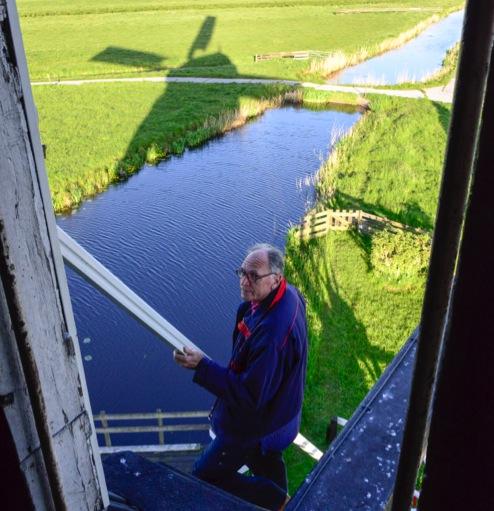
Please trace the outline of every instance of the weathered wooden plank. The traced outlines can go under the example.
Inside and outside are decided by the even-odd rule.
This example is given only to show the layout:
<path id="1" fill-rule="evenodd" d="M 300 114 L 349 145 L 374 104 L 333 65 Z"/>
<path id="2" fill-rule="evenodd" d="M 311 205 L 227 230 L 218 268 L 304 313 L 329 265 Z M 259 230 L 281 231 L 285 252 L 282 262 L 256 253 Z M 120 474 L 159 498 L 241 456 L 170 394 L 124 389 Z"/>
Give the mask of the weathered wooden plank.
<path id="1" fill-rule="evenodd" d="M 327 228 L 328 223 L 329 222 L 325 220 L 324 222 L 319 222 L 316 224 L 303 224 L 298 230 L 298 231 L 305 232 L 309 232 L 314 230 L 318 230 L 322 229 Z M 328 221 L 331 222 L 331 220 Z"/>
<path id="2" fill-rule="evenodd" d="M 32 501 L 37 503 L 39 511 L 53 509 L 54 505 L 50 495 L 49 483 L 47 478 L 42 455 L 39 449 L 40 445 L 22 369 L 17 350 L 3 287 L 0 284 L 0 341 L 0 395 L 5 396 L 11 396 L 11 404 L 4 406 L 4 413 L 11 430 L 17 432 L 16 439 L 16 448 L 19 460 L 19 465 L 25 477 Z"/>
<path id="3" fill-rule="evenodd" d="M 98 453 L 91 450 L 96 438 L 92 431 L 91 422 L 84 399 L 87 395 L 83 375 L 79 370 L 82 365 L 77 347 L 70 301 L 62 304 L 65 281 L 63 265 L 57 264 L 53 233 L 55 221 L 49 194 L 37 124 L 37 117 L 32 98 L 17 14 L 13 0 L 7 0 L 6 18 L 0 30 L 0 173 L 2 185 L 0 189 L 0 267 L 6 306 L 2 308 L 3 316 L 10 318 L 12 335 L 2 341 L 19 360 L 22 370 L 13 365 L 15 385 L 26 397 L 24 402 L 20 399 L 12 405 L 19 410 L 5 413 L 19 451 L 28 447 L 33 435 L 25 437 L 27 427 L 15 429 L 20 412 L 34 419 L 39 438 L 39 444 L 30 445 L 44 462 L 39 466 L 27 476 L 40 481 L 48 475 L 51 497 L 37 493 L 39 509 L 52 506 L 51 498 L 59 509 L 101 509 L 106 504 L 104 485 L 98 474 Z M 21 461 L 21 468 L 35 465 Z M 5 0 L 0 0 L 0 7 L 5 7 Z M 33 482 L 30 490 L 38 484 Z"/>

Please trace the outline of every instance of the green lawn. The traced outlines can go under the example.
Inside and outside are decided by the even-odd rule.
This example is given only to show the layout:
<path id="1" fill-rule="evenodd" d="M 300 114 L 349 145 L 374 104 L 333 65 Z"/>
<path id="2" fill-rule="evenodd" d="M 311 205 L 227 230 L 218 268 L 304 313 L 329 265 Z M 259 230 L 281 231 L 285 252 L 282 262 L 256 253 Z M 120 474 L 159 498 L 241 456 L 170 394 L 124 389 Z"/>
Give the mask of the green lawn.
<path id="1" fill-rule="evenodd" d="M 289 280 L 299 287 L 307 298 L 310 337 L 309 366 L 303 416 L 302 433 L 322 449 L 326 449 L 325 432 L 331 416 L 336 415 L 348 418 L 419 322 L 425 279 L 424 271 L 414 273 L 416 257 L 410 257 L 402 277 L 387 273 L 377 264 L 378 236 L 367 236 L 352 232 L 334 232 L 325 237 L 302 243 L 290 235 L 287 244 L 287 273 Z M 337 156 L 323 173 L 322 190 L 337 188 L 330 203 L 338 207 L 355 207 L 382 214 L 414 226 L 432 227 L 435 213 L 450 107 L 425 100 L 409 100 L 372 96 L 371 102 L 372 111 L 362 118 L 352 134 L 338 144 Z M 310 459 L 292 446 L 287 453 L 291 492 L 295 491 L 313 465 Z M 416 256 L 423 254 L 423 243 L 417 238 L 416 243 L 406 249 Z M 323 199 L 320 206 L 328 206 L 327 199 Z"/>
<path id="2" fill-rule="evenodd" d="M 105 189 L 107 185 L 136 171 L 146 162 L 153 163 L 171 153 L 179 153 L 229 129 L 232 122 L 255 115 L 270 105 L 269 98 L 276 100 L 288 87 L 274 86 L 214 85 L 135 83 L 113 83 L 109 84 L 88 84 L 78 87 L 33 87 L 34 95 L 39 112 L 41 138 L 47 149 L 46 163 L 54 206 L 57 212 L 76 205 L 83 199 Z"/>
<path id="3" fill-rule="evenodd" d="M 99 2 L 22 0 L 19 4 L 23 34 L 32 81 L 105 76 L 127 76 L 139 74 L 165 74 L 203 76 L 247 76 L 281 78 L 301 78 L 308 61 L 279 60 L 253 63 L 253 54 L 276 51 L 313 50 L 354 52 L 362 48 L 372 48 L 383 41 L 397 36 L 433 14 L 441 14 L 459 4 L 458 0 L 433 0 L 385 2 L 359 2 L 344 0 L 334 4 L 318 0 L 303 2 L 274 0 L 261 2 L 237 1 L 177 1 Z"/>

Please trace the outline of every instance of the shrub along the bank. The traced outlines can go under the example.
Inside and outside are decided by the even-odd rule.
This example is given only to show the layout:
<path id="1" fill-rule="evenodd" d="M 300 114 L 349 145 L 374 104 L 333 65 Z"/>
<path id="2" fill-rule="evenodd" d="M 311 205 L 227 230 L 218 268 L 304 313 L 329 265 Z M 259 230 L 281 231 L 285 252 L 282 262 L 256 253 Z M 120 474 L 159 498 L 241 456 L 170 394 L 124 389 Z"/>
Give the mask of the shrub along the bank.
<path id="1" fill-rule="evenodd" d="M 372 245 L 370 261 L 373 269 L 383 275 L 395 280 L 400 280 L 419 277 L 424 275 L 427 270 L 430 253 L 431 238 L 430 234 L 419 234 L 404 231 L 398 232 L 383 231 L 371 235 Z"/>

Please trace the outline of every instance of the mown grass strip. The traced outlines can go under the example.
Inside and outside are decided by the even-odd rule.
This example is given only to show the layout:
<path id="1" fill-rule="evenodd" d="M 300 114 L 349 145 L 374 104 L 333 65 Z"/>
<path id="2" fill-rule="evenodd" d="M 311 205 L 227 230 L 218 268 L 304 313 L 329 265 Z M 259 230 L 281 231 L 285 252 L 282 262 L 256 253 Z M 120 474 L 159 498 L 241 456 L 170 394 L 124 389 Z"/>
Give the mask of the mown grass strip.
<path id="1" fill-rule="evenodd" d="M 18 2 L 21 16 L 28 17 L 63 15 L 98 14 L 121 12 L 184 10 L 208 10 L 231 9 L 248 6 L 255 8 L 272 7 L 313 6 L 323 6 L 328 7 L 328 0 L 197 0 L 180 1 L 174 0 L 147 0 L 121 1 L 109 0 L 103 3 L 99 0 L 59 0 L 55 2 L 47 0 L 22 0 Z M 341 0 L 333 7 L 329 5 L 337 13 L 378 11 L 391 10 L 440 10 L 443 6 L 444 2 L 436 0 L 422 0 L 420 8 L 413 5 L 417 3 L 412 0 L 384 1 L 375 0 L 370 2 L 350 0 Z M 341 8 L 346 5 L 357 7 Z"/>
<path id="2" fill-rule="evenodd" d="M 254 63 L 253 58 L 255 54 L 283 51 L 312 50 L 343 52 L 349 56 L 364 48 L 376 48 L 385 40 L 394 39 L 430 16 L 428 11 L 386 12 L 368 12 L 336 15 L 331 5 L 298 5 L 284 6 L 275 2 L 266 7 L 253 7 L 246 2 L 231 8 L 204 10 L 195 9 L 191 1 L 189 10 L 111 12 L 107 14 L 93 13 L 74 15 L 55 15 L 39 17 L 22 17 L 21 23 L 31 77 L 33 81 L 94 77 L 172 74 L 178 76 L 192 76 L 288 78 L 303 78 L 308 61 L 270 61 Z M 457 3 L 452 0 L 438 0 L 433 4 L 445 12 Z"/>
<path id="3" fill-rule="evenodd" d="M 301 243 L 293 234 L 288 237 L 286 250 L 288 279 L 301 289 L 307 299 L 310 351 L 306 393 L 303 412 L 302 433 L 324 451 L 326 428 L 333 414 L 348 418 L 418 323 L 425 281 L 424 270 L 428 247 L 425 235 L 401 234 L 408 239 L 397 240 L 392 236 L 367 236 L 350 231 L 331 233 L 324 237 Z M 371 111 L 361 119 L 351 134 L 341 141 L 321 171 L 319 185 L 321 206 L 357 207 L 417 227 L 431 228 L 436 209 L 439 182 L 451 107 L 426 100 L 411 100 L 371 96 Z M 313 465 L 312 461 L 292 447 L 287 452 L 288 471 L 291 491 L 295 491 Z"/>

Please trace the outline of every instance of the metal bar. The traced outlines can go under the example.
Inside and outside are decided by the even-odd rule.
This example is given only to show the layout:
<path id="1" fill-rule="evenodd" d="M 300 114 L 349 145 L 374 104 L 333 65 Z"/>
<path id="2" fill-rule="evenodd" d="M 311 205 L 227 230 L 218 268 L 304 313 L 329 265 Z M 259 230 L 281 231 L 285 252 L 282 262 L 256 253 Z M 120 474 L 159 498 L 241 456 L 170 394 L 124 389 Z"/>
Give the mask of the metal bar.
<path id="1" fill-rule="evenodd" d="M 155 420 L 159 418 L 167 419 L 180 418 L 199 418 L 208 417 L 210 412 L 208 411 L 192 411 L 190 412 L 177 412 L 143 413 L 112 414 L 105 414 L 104 417 L 108 420 L 116 421 L 119 420 Z M 93 416 L 95 421 L 101 420 L 103 417 L 101 414 Z"/>
<path id="2" fill-rule="evenodd" d="M 462 42 L 450 129 L 432 248 L 429 273 L 423 305 L 420 336 L 409 405 L 391 511 L 402 511 L 410 507 L 425 434 L 428 412 L 434 383 L 436 367 L 450 295 L 463 219 L 466 199 L 478 135 L 480 114 L 483 104 L 493 38 L 494 22 L 494 5 L 491 0 L 468 0 L 466 7 Z"/>
<path id="3" fill-rule="evenodd" d="M 60 244 L 63 258 L 65 262 L 90 283 L 145 326 L 161 339 L 166 342 L 172 347 L 182 350 L 184 346 L 195 349 L 199 349 L 186 337 L 161 316 L 134 292 L 84 249 L 59 227 L 57 227 L 58 237 Z"/>

